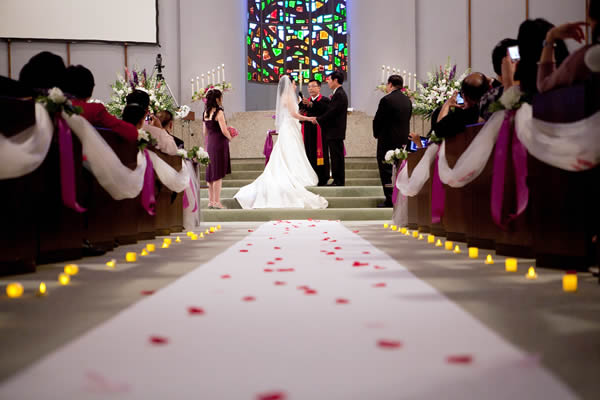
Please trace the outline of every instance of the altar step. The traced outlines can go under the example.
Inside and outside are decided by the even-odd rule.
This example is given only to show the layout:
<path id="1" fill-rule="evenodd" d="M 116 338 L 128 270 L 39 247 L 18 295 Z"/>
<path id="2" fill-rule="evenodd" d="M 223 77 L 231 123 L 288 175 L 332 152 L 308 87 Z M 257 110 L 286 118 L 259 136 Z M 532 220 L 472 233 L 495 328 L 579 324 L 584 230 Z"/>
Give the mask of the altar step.
<path id="1" fill-rule="evenodd" d="M 236 169 L 240 166 L 235 165 L 236 170 L 231 173 L 232 174 L 227 175 L 226 181 L 232 181 L 255 180 L 263 171 L 262 169 L 258 170 L 240 170 Z M 353 179 L 375 179 L 379 181 L 379 173 L 377 169 L 350 169 L 346 171 L 346 180 Z M 205 180 L 205 172 L 200 173 L 200 180 L 203 181 Z M 256 165 L 252 167 L 257 168 Z"/>
<path id="2" fill-rule="evenodd" d="M 392 208 L 328 208 L 317 210 L 295 209 L 259 209 L 247 210 L 237 209 L 215 210 L 202 210 L 202 217 L 205 222 L 260 221 L 287 220 L 293 219 L 304 220 L 308 219 L 323 220 L 362 221 L 385 220 L 391 220 L 392 216 Z"/>
<path id="3" fill-rule="evenodd" d="M 374 208 L 386 199 L 383 195 L 380 197 L 326 197 L 329 204 L 328 208 Z M 222 204 L 229 209 L 241 209 L 241 207 L 237 201 L 231 198 L 222 199 Z M 207 209 L 208 203 L 208 198 L 203 198 L 201 202 L 201 206 L 203 209 Z"/>
<path id="4" fill-rule="evenodd" d="M 383 190 L 380 184 L 377 186 L 356 186 L 334 187 L 307 187 L 307 190 L 320 195 L 328 199 L 338 197 L 377 197 L 384 198 Z M 233 187 L 224 187 L 221 192 L 222 199 L 232 198 L 239 190 L 239 188 Z M 208 198 L 208 189 L 201 189 L 201 196 L 204 200 Z"/>
<path id="5" fill-rule="evenodd" d="M 345 183 L 347 187 L 360 186 L 372 186 L 381 185 L 381 182 L 379 178 L 346 178 Z M 245 186 L 253 182 L 256 179 L 224 179 L 222 183 L 223 188 L 231 187 L 238 188 Z"/>

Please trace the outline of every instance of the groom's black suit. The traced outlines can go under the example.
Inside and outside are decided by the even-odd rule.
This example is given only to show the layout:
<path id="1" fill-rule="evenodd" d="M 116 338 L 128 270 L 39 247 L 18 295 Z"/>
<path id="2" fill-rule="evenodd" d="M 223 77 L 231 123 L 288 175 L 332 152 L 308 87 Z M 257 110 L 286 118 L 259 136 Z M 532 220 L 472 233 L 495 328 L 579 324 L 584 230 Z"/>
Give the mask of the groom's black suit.
<path id="1" fill-rule="evenodd" d="M 324 144 L 324 151 L 325 167 L 328 171 L 330 164 L 333 180 L 333 184 L 340 186 L 345 186 L 344 143 L 346 133 L 347 119 L 348 99 L 343 87 L 339 86 L 331 98 L 331 101 L 328 110 L 321 116 L 317 118 L 317 122 L 321 125 L 323 133 L 325 137 Z"/>

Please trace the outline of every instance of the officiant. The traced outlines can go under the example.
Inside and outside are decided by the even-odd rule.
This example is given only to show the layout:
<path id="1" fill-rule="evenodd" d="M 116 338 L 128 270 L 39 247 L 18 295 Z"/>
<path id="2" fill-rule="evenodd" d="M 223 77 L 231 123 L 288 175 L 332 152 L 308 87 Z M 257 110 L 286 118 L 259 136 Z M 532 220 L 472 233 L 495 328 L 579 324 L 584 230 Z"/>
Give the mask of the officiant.
<path id="1" fill-rule="evenodd" d="M 329 172 L 324 163 L 323 141 L 323 137 L 320 125 L 317 125 L 310 122 L 302 122 L 303 139 L 307 157 L 312 167 L 319 177 L 318 186 L 325 186 L 329 179 Z M 319 117 L 327 111 L 330 100 L 321 95 L 321 82 L 317 80 L 313 79 L 308 82 L 308 88 L 309 98 L 303 98 L 299 105 L 300 113 L 310 117 Z"/>

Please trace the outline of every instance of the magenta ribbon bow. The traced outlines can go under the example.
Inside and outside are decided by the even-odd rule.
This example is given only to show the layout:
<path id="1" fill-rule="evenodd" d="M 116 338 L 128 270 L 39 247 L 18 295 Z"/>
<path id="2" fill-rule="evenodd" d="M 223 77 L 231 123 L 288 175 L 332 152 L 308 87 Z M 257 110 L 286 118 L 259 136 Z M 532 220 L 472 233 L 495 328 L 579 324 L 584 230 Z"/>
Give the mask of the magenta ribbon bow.
<path id="1" fill-rule="evenodd" d="M 442 218 L 444 214 L 445 202 L 445 191 L 439 175 L 438 164 L 440 147 L 434 161 L 434 169 L 432 179 L 431 204 L 431 208 L 432 224 L 436 224 L 441 223 Z"/>
<path id="2" fill-rule="evenodd" d="M 398 179 L 401 171 L 404 169 L 407 163 L 407 160 L 403 160 L 401 164 L 396 173 L 396 176 L 393 185 L 392 203 L 395 205 L 397 203 L 397 199 L 399 192 L 399 190 L 396 185 Z"/>
<path id="3" fill-rule="evenodd" d="M 62 198 L 64 205 L 79 213 L 83 213 L 87 210 L 80 206 L 77 202 L 76 198 L 75 181 L 74 160 L 73 155 L 72 136 L 70 128 L 59 113 L 55 117 L 58 129 L 58 138 L 60 161 L 61 191 Z"/>
<path id="4" fill-rule="evenodd" d="M 197 197 L 194 185 L 192 180 L 190 177 L 189 184 L 193 194 L 195 203 L 193 211 L 191 212 L 193 213 L 197 211 Z M 186 209 L 189 207 L 189 199 L 188 199 L 186 191 L 184 191 L 183 196 L 183 208 Z"/>
<path id="5" fill-rule="evenodd" d="M 276 131 L 268 131 L 263 150 L 263 154 L 264 154 L 266 158 L 265 165 L 267 165 L 269 161 L 273 148 L 273 142 L 272 135 L 270 135 Z"/>
<path id="6" fill-rule="evenodd" d="M 143 150 L 147 163 L 146 169 L 144 175 L 144 181 L 142 190 L 141 195 L 141 201 L 142 205 L 149 215 L 155 216 L 155 197 L 154 193 L 155 189 L 154 182 L 154 177 L 153 164 L 146 149 Z"/>
<path id="7" fill-rule="evenodd" d="M 526 181 L 528 173 L 527 166 L 527 151 L 516 135 L 514 119 L 517 110 L 506 111 L 504 120 L 500 130 L 495 149 L 491 193 L 491 213 L 494 221 L 501 229 L 506 230 L 510 222 L 518 217 L 526 210 L 528 203 L 529 193 Z M 504 192 L 506 168 L 509 146 L 512 142 L 512 155 L 515 177 L 517 208 L 516 212 L 509 215 L 508 218 L 503 218 L 502 213 L 504 197 Z"/>

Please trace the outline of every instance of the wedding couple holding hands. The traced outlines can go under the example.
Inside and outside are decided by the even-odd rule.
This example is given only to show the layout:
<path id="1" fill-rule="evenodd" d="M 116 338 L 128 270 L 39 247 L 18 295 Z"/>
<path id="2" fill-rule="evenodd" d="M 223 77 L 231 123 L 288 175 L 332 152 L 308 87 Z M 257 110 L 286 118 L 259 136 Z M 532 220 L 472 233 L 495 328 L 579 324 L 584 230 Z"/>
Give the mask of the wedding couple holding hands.
<path id="1" fill-rule="evenodd" d="M 264 171 L 254 182 L 241 188 L 234 197 L 244 209 L 269 208 L 291 208 L 320 209 L 327 208 L 328 204 L 326 199 L 307 190 L 306 186 L 326 186 L 331 173 L 334 182 L 327 186 L 345 186 L 344 146 L 347 118 L 348 98 L 342 86 L 345 77 L 337 70 L 326 80 L 333 94 L 329 100 L 320 94 L 320 82 L 311 79 L 308 86 L 310 98 L 299 101 L 295 82 L 287 75 L 282 76 L 278 85 L 276 109 L 276 127 L 278 138 Z"/>

